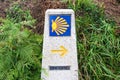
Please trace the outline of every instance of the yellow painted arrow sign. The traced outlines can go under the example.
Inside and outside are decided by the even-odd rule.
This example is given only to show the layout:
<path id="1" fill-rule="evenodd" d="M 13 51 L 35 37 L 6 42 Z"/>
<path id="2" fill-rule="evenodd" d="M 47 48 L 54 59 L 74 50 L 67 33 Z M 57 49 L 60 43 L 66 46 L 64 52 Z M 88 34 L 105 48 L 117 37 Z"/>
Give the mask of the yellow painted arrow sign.
<path id="1" fill-rule="evenodd" d="M 62 56 L 62 57 L 66 55 L 68 51 L 64 46 L 60 46 L 60 50 L 51 50 L 52 53 L 58 54 L 59 52 L 60 56 Z"/>

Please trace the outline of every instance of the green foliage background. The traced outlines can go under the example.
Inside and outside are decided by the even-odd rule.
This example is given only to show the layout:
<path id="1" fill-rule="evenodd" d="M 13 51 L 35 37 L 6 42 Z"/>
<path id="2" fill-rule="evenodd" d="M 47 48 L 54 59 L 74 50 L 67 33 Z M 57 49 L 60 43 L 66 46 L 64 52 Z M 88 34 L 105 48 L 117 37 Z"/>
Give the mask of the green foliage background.
<path id="1" fill-rule="evenodd" d="M 34 33 L 26 27 L 30 27 L 34 28 L 33 25 L 35 21 L 30 14 L 30 12 L 28 11 L 23 11 L 18 4 L 14 4 L 7 12 L 7 18 L 5 19 L 0 18 L 0 22 L 2 23 L 0 27 L 0 80 L 38 80 L 40 79 L 41 63 L 41 58 L 42 40 L 42 36 Z"/>
<path id="2" fill-rule="evenodd" d="M 76 15 L 76 21 L 77 41 L 78 58 L 79 74 L 79 80 L 120 80 L 120 36 L 115 34 L 115 30 L 117 27 L 114 21 L 107 18 L 104 13 L 104 7 L 99 7 L 95 4 L 94 4 L 92 0 L 76 0 L 76 4 L 72 4 L 71 0 L 66 0 L 68 3 L 68 8 L 72 9 L 75 11 Z M 40 80 L 41 67 L 42 51 L 42 39 L 43 39 L 42 35 L 37 34 L 33 33 L 31 29 L 28 28 L 30 28 L 34 29 L 34 25 L 35 21 L 30 14 L 29 10 L 24 11 L 19 4 L 15 4 L 7 11 L 7 15 L 6 19 L 4 19 L 0 18 L 0 24 L 1 22 L 0 29 L 0 80 Z"/>
<path id="3" fill-rule="evenodd" d="M 104 13 L 104 6 L 101 4 L 100 6 L 102 7 L 98 7 L 94 2 L 93 4 L 93 0 L 76 0 L 76 4 L 74 6 L 71 1 L 72 0 L 69 0 L 69 8 L 73 8 L 76 13 L 76 21 L 77 39 L 78 54 L 79 72 L 79 80 L 120 80 L 120 37 L 119 35 L 115 35 L 115 29 L 118 27 L 114 24 L 116 23 L 112 20 L 107 19 L 107 18 Z"/>

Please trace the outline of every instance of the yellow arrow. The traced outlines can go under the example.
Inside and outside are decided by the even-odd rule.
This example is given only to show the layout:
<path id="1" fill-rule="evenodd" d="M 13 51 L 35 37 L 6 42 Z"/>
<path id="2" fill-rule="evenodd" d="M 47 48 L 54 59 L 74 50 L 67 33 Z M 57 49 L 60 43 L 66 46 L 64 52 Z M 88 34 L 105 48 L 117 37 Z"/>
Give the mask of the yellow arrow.
<path id="1" fill-rule="evenodd" d="M 51 50 L 52 53 L 60 53 L 60 57 L 61 55 L 62 57 L 66 55 L 64 54 L 67 54 L 68 50 L 63 46 L 60 46 L 60 50 Z"/>

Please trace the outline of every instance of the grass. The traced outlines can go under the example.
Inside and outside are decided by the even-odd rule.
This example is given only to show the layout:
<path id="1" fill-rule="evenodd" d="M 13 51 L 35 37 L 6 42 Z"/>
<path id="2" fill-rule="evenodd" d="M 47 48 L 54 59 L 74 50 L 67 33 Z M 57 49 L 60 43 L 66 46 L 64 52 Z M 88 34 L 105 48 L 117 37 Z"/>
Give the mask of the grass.
<path id="1" fill-rule="evenodd" d="M 114 22 L 115 21 L 108 20 L 105 15 L 104 13 L 104 9 L 103 7 L 99 7 L 90 0 L 76 0 L 76 4 L 75 5 L 71 4 L 71 1 L 70 1 L 68 6 L 73 9 L 76 13 L 76 21 L 77 39 L 78 56 L 79 70 L 79 80 L 120 80 L 120 59 L 119 61 L 120 55 L 120 36 L 116 36 L 115 34 L 115 30 L 116 26 Z"/>
<path id="2" fill-rule="evenodd" d="M 11 8 L 11 9 L 7 11 L 7 18 L 5 19 L 0 18 L 1 25 L 0 28 L 0 80 L 39 80 L 40 78 L 41 66 L 41 62 L 42 53 L 41 55 L 42 49 L 42 36 L 34 33 L 33 34 L 32 30 L 28 29 L 28 27 L 33 28 L 34 28 L 34 23 L 35 21 L 30 14 L 30 12 L 28 11 L 24 11 L 21 9 L 19 4 L 14 4 Z"/>

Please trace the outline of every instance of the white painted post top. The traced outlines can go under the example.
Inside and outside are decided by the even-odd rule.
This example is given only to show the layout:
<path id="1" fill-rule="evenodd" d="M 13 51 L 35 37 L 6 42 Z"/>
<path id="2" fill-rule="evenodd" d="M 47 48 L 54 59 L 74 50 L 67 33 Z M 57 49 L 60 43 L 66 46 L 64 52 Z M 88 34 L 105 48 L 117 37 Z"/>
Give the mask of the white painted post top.
<path id="1" fill-rule="evenodd" d="M 43 51 L 42 68 L 45 70 L 42 70 L 41 78 L 44 80 L 78 80 L 78 70 L 77 53 L 76 39 L 75 22 L 75 18 L 74 11 L 71 9 L 48 9 L 45 14 L 45 19 L 44 34 L 43 47 Z"/>

